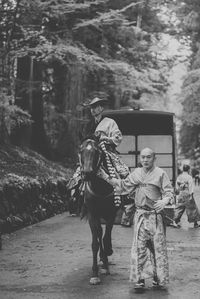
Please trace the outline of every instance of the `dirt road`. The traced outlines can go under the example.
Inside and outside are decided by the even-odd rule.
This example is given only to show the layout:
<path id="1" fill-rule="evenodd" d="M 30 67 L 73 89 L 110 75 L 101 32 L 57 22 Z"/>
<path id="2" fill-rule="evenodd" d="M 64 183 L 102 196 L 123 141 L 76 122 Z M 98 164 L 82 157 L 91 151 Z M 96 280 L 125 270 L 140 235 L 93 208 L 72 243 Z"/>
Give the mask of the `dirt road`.
<path id="1" fill-rule="evenodd" d="M 193 229 L 192 224 L 188 224 L 186 220 L 186 216 L 183 217 L 181 230 L 170 227 L 167 228 L 168 251 L 170 264 L 170 284 L 167 292 L 159 291 L 153 291 L 150 287 L 145 294 L 134 294 L 132 287 L 128 280 L 129 274 L 129 266 L 130 250 L 132 239 L 132 228 L 124 228 L 119 225 L 115 225 L 113 231 L 113 244 L 114 254 L 110 259 L 111 265 L 110 267 L 111 275 L 107 276 L 102 276 L 102 284 L 97 286 L 90 286 L 89 281 L 92 263 L 90 246 L 91 242 L 91 236 L 88 224 L 76 217 L 69 217 L 68 213 L 54 217 L 36 225 L 20 230 L 10 235 L 5 235 L 3 239 L 3 249 L 0 253 L 0 299 L 84 299 L 114 299 L 147 298 L 200 299 L 200 228 Z M 200 188 L 196 188 L 196 200 L 200 202 Z"/>

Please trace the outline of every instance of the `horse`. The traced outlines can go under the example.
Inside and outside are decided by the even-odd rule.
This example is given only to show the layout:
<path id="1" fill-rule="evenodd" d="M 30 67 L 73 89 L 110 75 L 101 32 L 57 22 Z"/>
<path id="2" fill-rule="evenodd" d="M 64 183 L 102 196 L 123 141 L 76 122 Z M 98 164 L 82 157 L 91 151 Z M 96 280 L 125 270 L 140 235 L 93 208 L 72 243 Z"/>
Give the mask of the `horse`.
<path id="1" fill-rule="evenodd" d="M 84 188 L 84 204 L 86 209 L 86 213 L 92 235 L 92 251 L 93 257 L 92 272 L 92 276 L 90 279 L 90 284 L 95 285 L 99 284 L 101 281 L 99 275 L 100 270 L 97 261 L 99 252 L 100 261 L 102 262 L 102 267 L 101 272 L 103 272 L 107 275 L 110 274 L 109 269 L 108 256 L 112 255 L 113 251 L 112 246 L 112 239 L 111 235 L 113 226 L 118 208 L 114 202 L 114 192 L 113 187 L 103 179 L 98 176 L 97 173 L 100 167 L 104 165 L 104 154 L 97 140 L 90 138 L 83 141 L 81 145 L 79 154 L 81 171 Z M 103 234 L 103 231 L 101 219 L 105 220 L 105 230 Z"/>

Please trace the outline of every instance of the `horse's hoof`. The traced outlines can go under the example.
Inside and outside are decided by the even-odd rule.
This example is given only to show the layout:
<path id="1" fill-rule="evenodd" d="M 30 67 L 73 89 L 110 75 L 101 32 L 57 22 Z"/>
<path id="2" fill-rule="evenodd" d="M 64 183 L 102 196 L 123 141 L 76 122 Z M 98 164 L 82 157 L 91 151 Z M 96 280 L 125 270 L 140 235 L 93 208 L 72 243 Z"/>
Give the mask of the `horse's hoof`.
<path id="1" fill-rule="evenodd" d="M 101 283 L 101 281 L 99 277 L 91 277 L 90 282 L 91 285 L 97 285 Z"/>
<path id="2" fill-rule="evenodd" d="M 110 275 L 110 271 L 109 270 L 104 268 L 100 268 L 100 270 L 101 274 L 106 275 Z"/>

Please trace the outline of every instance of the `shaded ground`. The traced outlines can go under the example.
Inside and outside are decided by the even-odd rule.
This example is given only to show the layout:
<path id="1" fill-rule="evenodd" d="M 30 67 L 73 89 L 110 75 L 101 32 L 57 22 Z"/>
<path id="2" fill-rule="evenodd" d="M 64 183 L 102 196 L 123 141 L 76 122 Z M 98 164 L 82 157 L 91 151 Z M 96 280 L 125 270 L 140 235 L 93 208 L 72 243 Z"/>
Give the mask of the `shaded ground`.
<path id="1" fill-rule="evenodd" d="M 68 213 L 64 213 L 35 225 L 25 228 L 9 235 L 5 235 L 3 241 L 3 249 L 0 253 L 0 299 L 36 298 L 55 299 L 84 299 L 88 298 L 109 299 L 150 298 L 196 299 L 200 298 L 200 274 L 199 270 L 200 264 L 200 228 L 193 229 L 192 224 L 188 224 L 184 215 L 181 229 L 177 229 L 168 227 L 167 231 L 169 262 L 170 260 L 170 282 L 168 292 L 158 292 L 152 291 L 150 287 L 145 294 L 134 294 L 131 284 L 128 282 L 130 250 L 132 239 L 132 228 L 124 228 L 119 225 L 114 225 L 113 236 L 113 241 L 114 255 L 110 258 L 111 264 L 110 269 L 112 274 L 108 276 L 102 276 L 102 284 L 98 286 L 90 286 L 89 282 L 91 266 L 91 251 L 90 249 L 91 237 L 88 224 L 78 218 L 69 217 Z M 196 200 L 200 202 L 200 188 L 196 188 Z"/>

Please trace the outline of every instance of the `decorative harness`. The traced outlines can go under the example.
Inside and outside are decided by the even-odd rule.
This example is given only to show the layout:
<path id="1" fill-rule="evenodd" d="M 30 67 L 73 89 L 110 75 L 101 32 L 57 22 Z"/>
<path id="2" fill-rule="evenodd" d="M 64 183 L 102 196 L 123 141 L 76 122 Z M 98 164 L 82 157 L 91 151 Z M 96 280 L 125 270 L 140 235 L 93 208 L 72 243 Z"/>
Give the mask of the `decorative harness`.
<path id="1" fill-rule="evenodd" d="M 105 155 L 106 163 L 108 170 L 109 176 L 112 178 L 117 178 L 115 171 L 115 170 L 112 164 L 111 159 L 107 150 L 106 149 L 105 142 L 103 141 L 102 140 L 99 144 L 100 148 L 101 148 Z M 120 194 L 119 196 L 116 192 L 116 188 L 114 186 L 114 202 L 116 207 L 119 207 L 121 204 L 121 199 Z"/>
<path id="2" fill-rule="evenodd" d="M 109 176 L 112 178 L 117 178 L 115 171 L 115 168 L 113 167 L 111 159 L 109 154 L 106 148 L 104 140 L 99 143 L 99 146 L 102 151 L 105 155 L 105 160 L 108 171 Z M 113 186 L 114 192 L 114 203 L 116 207 L 119 207 L 121 204 L 121 197 L 116 192 L 116 190 Z M 82 182 L 80 187 L 81 193 L 83 193 L 85 189 L 86 185 L 85 185 L 86 183 L 84 179 L 83 178 L 83 182 Z M 98 169 L 102 161 L 102 159 L 100 158 L 97 164 L 97 169 Z M 81 159 L 79 154 L 79 159 L 80 167 L 82 164 Z M 90 187 L 89 189 L 88 189 L 92 194 L 92 191 Z M 110 195 L 111 194 L 107 195 L 110 196 Z"/>

